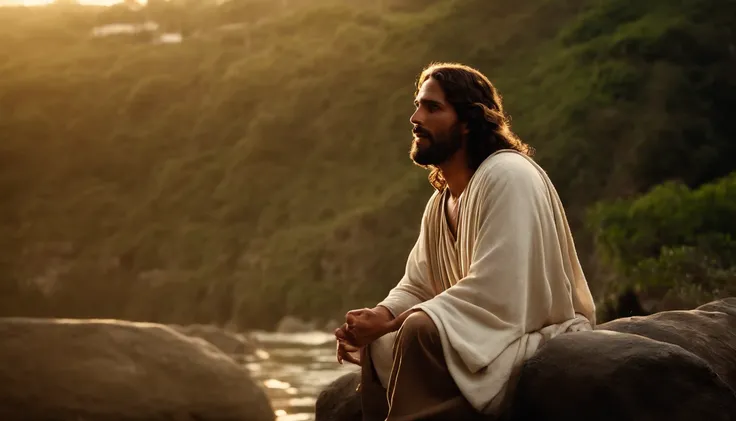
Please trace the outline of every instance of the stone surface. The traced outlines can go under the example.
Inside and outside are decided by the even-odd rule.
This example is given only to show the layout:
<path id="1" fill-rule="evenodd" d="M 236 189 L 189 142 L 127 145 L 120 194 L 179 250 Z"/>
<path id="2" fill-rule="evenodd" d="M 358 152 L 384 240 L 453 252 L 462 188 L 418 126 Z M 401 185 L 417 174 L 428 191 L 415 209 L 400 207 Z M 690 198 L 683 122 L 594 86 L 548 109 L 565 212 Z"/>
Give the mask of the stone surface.
<path id="1" fill-rule="evenodd" d="M 599 330 L 564 334 L 548 342 L 525 364 L 518 382 L 509 416 L 513 420 L 611 420 L 684 421 L 695 420 L 732 421 L 736 415 L 736 396 L 703 359 L 679 346 L 631 334 Z"/>
<path id="2" fill-rule="evenodd" d="M 263 389 L 253 382 L 245 368 L 206 341 L 183 335 L 164 325 L 108 320 L 81 320 L 6 318 L 0 320 L 0 419 L 32 421 L 144 421 L 174 420 L 223 421 L 269 421 L 276 417 Z"/>
<path id="3" fill-rule="evenodd" d="M 721 378 L 731 389 L 736 391 L 736 298 L 730 298 L 709 303 L 692 310 L 677 310 L 660 312 L 647 316 L 622 318 L 597 326 L 596 330 L 608 330 L 625 333 L 635 334 L 666 343 L 677 345 L 703 359 Z"/>
<path id="4" fill-rule="evenodd" d="M 360 397 L 356 391 L 360 380 L 360 370 L 343 375 L 325 388 L 318 396 L 315 408 L 315 417 L 316 421 L 361 421 L 362 414 Z"/>
<path id="5" fill-rule="evenodd" d="M 216 347 L 226 354 L 239 361 L 243 361 L 245 356 L 253 354 L 256 350 L 256 346 L 251 340 L 241 333 L 238 333 L 225 330 L 216 326 L 204 324 L 193 324 L 191 325 L 170 325 L 171 328 L 185 335 L 203 339 Z"/>

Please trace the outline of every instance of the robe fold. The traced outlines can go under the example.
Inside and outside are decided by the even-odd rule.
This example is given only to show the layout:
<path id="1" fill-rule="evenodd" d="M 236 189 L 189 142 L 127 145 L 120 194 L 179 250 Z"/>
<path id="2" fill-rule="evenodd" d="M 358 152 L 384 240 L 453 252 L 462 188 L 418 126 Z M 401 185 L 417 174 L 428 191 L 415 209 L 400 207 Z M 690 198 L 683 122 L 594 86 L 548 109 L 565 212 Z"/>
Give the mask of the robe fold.
<path id="1" fill-rule="evenodd" d="M 581 267 L 563 207 L 556 190 L 544 170 L 530 158 L 513 150 L 501 150 L 488 157 L 475 172 L 460 198 L 457 233 L 454 237 L 447 221 L 446 206 L 449 190 L 435 191 L 429 200 L 422 217 L 419 236 L 408 257 L 404 276 L 380 304 L 396 316 L 411 308 L 420 309 L 428 314 L 439 330 L 445 359 L 454 380 L 465 397 L 480 412 L 495 413 L 503 399 L 512 370 L 529 358 L 544 342 L 564 332 L 591 329 L 595 322 L 595 305 Z M 371 344 L 370 352 L 380 381 L 386 386 L 391 365 L 394 331 Z"/>

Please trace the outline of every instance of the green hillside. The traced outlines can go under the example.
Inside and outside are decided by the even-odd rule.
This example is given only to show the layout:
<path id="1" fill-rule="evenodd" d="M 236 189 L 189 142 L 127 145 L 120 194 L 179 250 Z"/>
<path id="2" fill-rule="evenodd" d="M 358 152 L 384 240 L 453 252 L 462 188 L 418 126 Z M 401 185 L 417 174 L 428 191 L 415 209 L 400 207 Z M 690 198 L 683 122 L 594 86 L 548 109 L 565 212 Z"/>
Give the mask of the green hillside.
<path id="1" fill-rule="evenodd" d="M 204 2 L 154 2 L 136 13 L 121 7 L 104 9 L 59 6 L 32 10 L 0 9 L 0 64 L 0 192 L 6 201 L 0 212 L 2 313 L 87 317 L 118 317 L 172 322 L 235 322 L 246 327 L 269 327 L 287 313 L 307 317 L 332 317 L 357 306 L 374 304 L 401 276 L 406 256 L 418 230 L 420 213 L 431 191 L 424 172 L 408 159 L 414 78 L 430 61 L 461 61 L 483 70 L 502 92 L 515 132 L 537 149 L 537 160 L 548 170 L 565 201 L 596 297 L 604 299 L 618 271 L 600 262 L 592 239 L 595 228 L 583 224 L 587 209 L 599 200 L 639 194 L 666 180 L 677 179 L 693 187 L 733 172 L 736 126 L 729 112 L 736 104 L 734 3 L 727 1 L 614 0 L 606 3 L 582 0 L 454 1 L 385 0 L 380 2 L 234 0 L 218 7 Z M 186 35 L 181 45 L 160 45 L 141 35 L 99 39 L 89 37 L 93 25 L 146 19 Z"/>

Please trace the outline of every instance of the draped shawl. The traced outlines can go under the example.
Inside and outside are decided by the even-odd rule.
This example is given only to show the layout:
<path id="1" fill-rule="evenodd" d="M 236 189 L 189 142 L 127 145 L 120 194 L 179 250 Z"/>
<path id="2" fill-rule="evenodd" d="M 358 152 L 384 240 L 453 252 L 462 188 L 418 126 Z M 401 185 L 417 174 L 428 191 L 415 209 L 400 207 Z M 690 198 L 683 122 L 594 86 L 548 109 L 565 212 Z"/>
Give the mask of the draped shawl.
<path id="1" fill-rule="evenodd" d="M 528 358 L 546 341 L 564 332 L 591 329 L 595 322 L 595 305 L 576 253 L 572 235 L 558 194 L 544 170 L 530 158 L 513 150 L 501 150 L 488 157 L 475 172 L 460 197 L 457 233 L 455 237 L 448 224 L 445 205 L 450 193 L 448 188 L 434 192 L 426 205 L 417 240 L 409 254 L 404 276 L 380 304 L 397 316 L 411 307 L 426 312 L 437 326 L 449 371 L 462 393 L 477 410 L 488 413 L 495 412 L 503 398 L 512 370 Z M 396 332 L 381 337 L 371 345 L 371 355 L 380 380 L 386 386 L 391 366 L 391 351 Z"/>

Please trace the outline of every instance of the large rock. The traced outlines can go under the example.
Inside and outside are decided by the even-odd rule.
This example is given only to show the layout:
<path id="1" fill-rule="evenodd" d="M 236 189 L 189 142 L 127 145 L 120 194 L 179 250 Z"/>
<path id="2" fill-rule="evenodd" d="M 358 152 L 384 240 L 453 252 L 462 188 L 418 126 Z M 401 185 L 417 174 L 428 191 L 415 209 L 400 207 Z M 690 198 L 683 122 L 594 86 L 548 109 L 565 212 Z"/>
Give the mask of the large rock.
<path id="1" fill-rule="evenodd" d="M 124 421 L 192 420 L 205 421 L 267 421 L 276 418 L 264 391 L 250 377 L 247 370 L 208 342 L 183 335 L 164 325 L 108 320 L 80 320 L 6 318 L 0 320 L 0 420 L 49 421 Z"/>
<path id="2" fill-rule="evenodd" d="M 564 334 L 550 341 L 525 363 L 516 388 L 510 416 L 511 420 L 565 420 L 569 421 L 606 420 L 688 421 L 692 420 L 731 421 L 736 419 L 736 396 L 703 359 L 679 346 L 631 334 L 600 330 Z"/>
<path id="3" fill-rule="evenodd" d="M 736 326 L 736 297 L 729 297 L 707 303 L 696 308 L 696 310 L 706 311 L 711 312 L 721 312 L 727 314 L 731 316 L 730 322 L 731 326 Z"/>
<path id="4" fill-rule="evenodd" d="M 664 421 L 695 420 L 736 421 L 736 396 L 734 383 L 736 372 L 736 297 L 712 302 L 689 311 L 665 311 L 648 316 L 623 318 L 599 325 L 596 331 L 563 334 L 545 344 L 523 367 L 507 413 L 501 419 L 515 421 L 564 419 L 568 420 Z M 359 402 L 355 389 L 358 373 L 350 373 L 335 381 L 320 394 L 316 406 L 316 421 L 359 421 L 361 416 L 354 411 Z"/>
<path id="5" fill-rule="evenodd" d="M 251 339 L 240 333 L 228 331 L 213 325 L 203 324 L 193 324 L 191 325 L 169 325 L 173 329 L 188 336 L 200 338 L 205 340 L 233 358 L 239 361 L 243 361 L 247 355 L 251 355 L 256 352 L 256 346 L 252 343 Z"/>
<path id="6" fill-rule="evenodd" d="M 693 310 L 681 310 L 665 311 L 648 316 L 623 318 L 599 325 L 596 329 L 635 334 L 666 343 L 677 345 L 703 359 L 711 368 L 731 389 L 736 391 L 736 298 L 729 298 L 708 303 Z"/>
<path id="7" fill-rule="evenodd" d="M 360 397 L 356 391 L 360 381 L 360 370 L 354 372 L 348 373 L 340 377 L 320 392 L 317 399 L 315 407 L 315 421 L 362 421 L 362 410 Z"/>
<path id="8" fill-rule="evenodd" d="M 596 326 L 596 331 L 561 335 L 545 345 L 524 365 L 514 396 L 510 418 L 516 420 L 546 419 L 587 420 L 648 420 L 652 421 L 705 420 L 736 420 L 736 302 L 735 297 L 709 303 L 692 310 L 663 311 L 652 315 L 622 318 Z"/>

